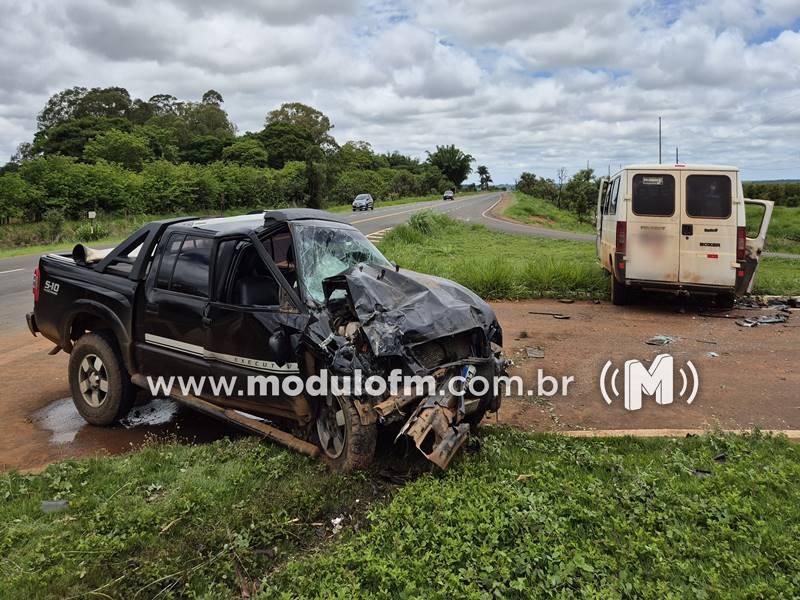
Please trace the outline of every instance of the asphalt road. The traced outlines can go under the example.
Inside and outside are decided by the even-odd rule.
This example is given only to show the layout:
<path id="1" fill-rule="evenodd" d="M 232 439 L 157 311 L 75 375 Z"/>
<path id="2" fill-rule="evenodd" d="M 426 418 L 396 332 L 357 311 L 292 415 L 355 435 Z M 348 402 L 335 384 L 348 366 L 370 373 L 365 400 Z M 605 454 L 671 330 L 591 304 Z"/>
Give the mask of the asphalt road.
<path id="1" fill-rule="evenodd" d="M 340 213 L 336 216 L 352 224 L 372 239 L 377 240 L 383 232 L 397 225 L 405 222 L 415 213 L 425 209 L 430 209 L 469 221 L 485 222 L 488 226 L 507 231 L 515 232 L 519 228 L 524 231 L 528 228 L 501 221 L 492 221 L 482 215 L 498 201 L 501 195 L 496 193 L 463 197 L 451 202 L 435 201 L 380 208 L 365 212 Z M 14 332 L 25 328 L 25 313 L 31 310 L 32 304 L 31 284 L 33 271 L 38 262 L 39 253 L 0 260 L 0 332 Z M 555 233 L 542 229 L 549 234 Z"/>
<path id="2" fill-rule="evenodd" d="M 541 228 L 505 221 L 489 215 L 489 210 L 502 198 L 499 192 L 466 197 L 446 202 L 440 200 L 380 208 L 365 212 L 341 213 L 336 216 L 356 227 L 374 241 L 379 240 L 382 234 L 389 229 L 405 222 L 415 213 L 425 209 L 431 209 L 465 221 L 481 223 L 492 229 L 509 233 L 528 235 L 558 239 L 590 241 L 595 240 L 593 235 Z M 32 306 L 31 286 L 33 270 L 38 262 L 39 254 L 0 259 L 0 332 L 12 332 L 26 327 L 24 315 Z M 767 253 L 770 257 L 781 255 Z M 790 258 L 798 258 L 793 255 L 785 255 Z"/>

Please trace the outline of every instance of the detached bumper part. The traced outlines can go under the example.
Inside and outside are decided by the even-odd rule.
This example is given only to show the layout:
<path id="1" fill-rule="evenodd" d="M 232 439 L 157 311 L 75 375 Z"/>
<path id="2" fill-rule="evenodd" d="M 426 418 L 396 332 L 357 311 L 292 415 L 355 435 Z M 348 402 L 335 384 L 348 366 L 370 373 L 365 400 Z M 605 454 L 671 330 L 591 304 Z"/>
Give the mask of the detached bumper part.
<path id="1" fill-rule="evenodd" d="M 470 428 L 468 423 L 457 423 L 458 410 L 437 403 L 435 399 L 429 397 L 421 403 L 417 409 L 401 430 L 397 437 L 404 435 L 411 437 L 422 454 L 429 460 L 444 470 L 469 436 Z"/>

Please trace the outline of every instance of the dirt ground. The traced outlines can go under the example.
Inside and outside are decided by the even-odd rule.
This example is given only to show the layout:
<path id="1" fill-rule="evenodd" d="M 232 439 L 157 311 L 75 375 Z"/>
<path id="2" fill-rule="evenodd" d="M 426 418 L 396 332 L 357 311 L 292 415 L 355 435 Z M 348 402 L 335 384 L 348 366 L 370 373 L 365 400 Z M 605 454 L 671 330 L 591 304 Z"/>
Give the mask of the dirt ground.
<path id="1" fill-rule="evenodd" d="M 552 300 L 535 301 L 494 303 L 494 307 L 504 329 L 506 354 L 516 363 L 510 374 L 521 374 L 527 386 L 536 385 L 538 368 L 546 375 L 575 377 L 567 396 L 527 396 L 506 398 L 499 414 L 488 419 L 529 430 L 573 432 L 597 430 L 666 429 L 703 429 L 707 428 L 800 430 L 800 310 L 787 323 L 741 328 L 731 319 L 702 317 L 695 308 L 679 314 L 676 303 L 623 308 L 583 301 L 567 304 Z M 0 393 L 0 469 L 37 469 L 48 463 L 68 458 L 124 452 L 143 443 L 148 436 L 169 436 L 197 442 L 238 434 L 235 429 L 183 408 L 166 425 L 146 425 L 133 428 L 97 428 L 84 424 L 71 407 L 66 368 L 68 355 L 47 356 L 53 345 L 24 331 L 0 338 L 0 369 L 4 384 Z M 677 397 L 673 404 L 660 406 L 646 396 L 639 411 L 626 411 L 620 399 L 608 406 L 599 393 L 599 375 L 607 360 L 621 369 L 627 359 L 640 359 L 647 365 L 660 352 L 673 355 L 676 368 L 691 359 L 699 374 L 699 394 L 690 406 Z M 650 346 L 645 341 L 661 333 L 675 338 L 668 346 Z M 752 316 L 775 311 L 735 310 L 729 314 Z M 544 358 L 528 358 L 526 348 L 542 348 Z M 529 312 L 559 312 L 571 318 L 562 320 Z"/>

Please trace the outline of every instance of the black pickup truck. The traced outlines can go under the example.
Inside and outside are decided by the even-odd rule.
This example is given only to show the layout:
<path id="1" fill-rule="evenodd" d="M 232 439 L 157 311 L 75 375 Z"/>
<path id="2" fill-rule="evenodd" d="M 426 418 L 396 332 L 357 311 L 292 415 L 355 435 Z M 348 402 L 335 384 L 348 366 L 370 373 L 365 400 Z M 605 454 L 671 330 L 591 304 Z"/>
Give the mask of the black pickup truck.
<path id="1" fill-rule="evenodd" d="M 156 378 L 238 381 L 241 385 L 223 389 L 172 390 L 169 395 L 194 407 L 238 423 L 312 455 L 319 454 L 337 469 L 365 467 L 373 457 L 378 426 L 399 423 L 398 437 L 408 434 L 428 458 L 444 468 L 486 411 L 497 411 L 501 399 L 493 386 L 477 395 L 467 390 L 466 379 L 479 375 L 492 382 L 505 373 L 501 329 L 491 308 L 472 292 L 452 281 L 402 270 L 384 257 L 359 231 L 324 211 L 289 209 L 224 218 L 180 218 L 149 223 L 108 253 L 77 246 L 72 253 L 43 255 L 33 278 L 34 311 L 26 316 L 32 334 L 40 333 L 70 355 L 69 379 L 74 402 L 81 415 L 91 424 L 108 425 L 127 415 L 140 388 L 152 390 Z M 306 383 L 309 377 L 386 377 L 397 369 L 404 375 L 430 377 L 436 389 L 373 393 L 371 388 L 343 391 L 329 388 L 322 393 L 289 393 L 282 387 L 265 389 L 267 377 L 277 383 L 293 376 Z"/>

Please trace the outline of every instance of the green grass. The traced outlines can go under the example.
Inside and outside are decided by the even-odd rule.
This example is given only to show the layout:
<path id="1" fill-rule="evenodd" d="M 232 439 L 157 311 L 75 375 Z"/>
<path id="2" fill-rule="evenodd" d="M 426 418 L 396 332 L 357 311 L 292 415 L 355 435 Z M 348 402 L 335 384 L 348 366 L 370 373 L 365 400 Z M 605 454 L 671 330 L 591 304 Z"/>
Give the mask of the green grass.
<path id="1" fill-rule="evenodd" d="M 230 597 L 239 585 L 239 579 L 258 579 L 292 555 L 319 543 L 318 533 L 330 534 L 330 518 L 359 509 L 358 498 L 365 503 L 384 486 L 363 474 L 333 475 L 322 464 L 252 438 L 232 442 L 225 440 L 201 446 L 153 445 L 123 457 L 68 462 L 52 465 L 40 475 L 3 474 L 0 478 L 0 598 L 60 598 L 80 594 L 120 598 L 192 595 L 210 597 Z M 68 499 L 68 511 L 44 515 L 40 509 L 41 500 Z"/>
<path id="2" fill-rule="evenodd" d="M 557 208 L 553 203 L 518 192 L 514 192 L 512 202 L 504 212 L 504 216 L 523 223 L 535 226 L 584 233 L 594 233 L 594 227 L 589 223 L 579 221 L 573 212 Z"/>
<path id="3" fill-rule="evenodd" d="M 717 597 L 796 597 L 800 590 L 800 449 L 784 440 L 723 436 L 670 440 L 616 439 L 581 440 L 500 430 L 483 438 L 479 455 L 458 460 L 445 475 L 426 475 L 403 488 L 390 503 L 371 512 L 371 529 L 309 558 L 293 560 L 270 579 L 264 597 L 411 597 L 457 598 L 512 597 L 660 598 Z M 715 462 L 713 457 L 722 455 L 725 462 Z"/>
<path id="4" fill-rule="evenodd" d="M 800 595 L 800 448 L 781 437 L 717 435 L 678 439 L 582 439 L 487 428 L 472 451 L 458 455 L 446 473 L 432 470 L 382 500 L 387 491 L 377 474 L 331 475 L 320 465 L 282 449 L 250 439 L 199 446 L 154 445 L 126 456 L 61 463 L 38 475 L 0 474 L 0 598 L 114 597 L 239 597 L 250 582 L 257 582 L 260 598 L 353 597 L 459 598 L 518 597 L 656 598 L 719 597 L 784 598 Z M 55 498 L 70 500 L 70 507 L 62 513 L 42 514 L 39 502 Z M 366 511 L 366 518 L 345 519 L 342 533 L 330 537 L 330 517 Z M 317 536 L 322 521 L 327 524 L 325 539 Z"/>
<path id="5" fill-rule="evenodd" d="M 545 297 L 608 298 L 610 284 L 608 276 L 601 268 L 595 257 L 595 248 L 592 242 L 556 240 L 495 232 L 477 224 L 467 224 L 444 215 L 424 211 L 413 216 L 408 224 L 399 226 L 388 232 L 379 246 L 384 254 L 404 268 L 452 279 L 471 289 L 485 299 L 520 299 Z M 759 294 L 800 295 L 800 262 L 788 259 L 764 258 L 758 272 L 754 292 Z"/>
<path id="6" fill-rule="evenodd" d="M 403 268 L 433 274 L 454 280 L 468 287 L 485 299 L 518 299 L 540 297 L 605 297 L 609 284 L 607 278 L 595 259 L 594 245 L 590 243 L 513 235 L 491 231 L 481 225 L 464 223 L 440 214 L 424 211 L 413 216 L 408 224 L 397 227 L 388 232 L 380 244 L 383 253 Z"/>
<path id="7" fill-rule="evenodd" d="M 71 249 L 78 241 L 75 237 L 75 229 L 87 221 L 66 221 L 59 242 L 47 243 L 53 237 L 47 231 L 44 223 L 19 223 L 0 225 L 0 258 L 1 258 Z M 179 216 L 174 214 L 153 215 L 147 214 L 102 216 L 98 219 L 110 235 L 89 243 L 96 247 L 113 245 L 121 241 L 138 228 L 151 221 Z M 377 202 L 375 206 L 380 208 L 442 199 L 440 194 L 427 196 L 402 198 L 394 200 Z M 213 213 L 217 215 L 228 216 L 244 214 L 257 208 L 240 208 Z M 353 209 L 350 205 L 325 206 L 325 210 L 336 213 L 348 212 Z M 466 192 L 457 197 L 472 196 L 483 192 Z M 200 211 L 197 216 L 206 216 L 204 211 Z"/>
<path id="8" fill-rule="evenodd" d="M 767 251 L 790 253 L 800 254 L 800 207 L 775 206 L 768 230 L 766 247 Z M 746 206 L 746 215 L 748 236 L 753 236 L 757 234 L 756 228 L 760 225 L 764 210 L 754 206 Z"/>

